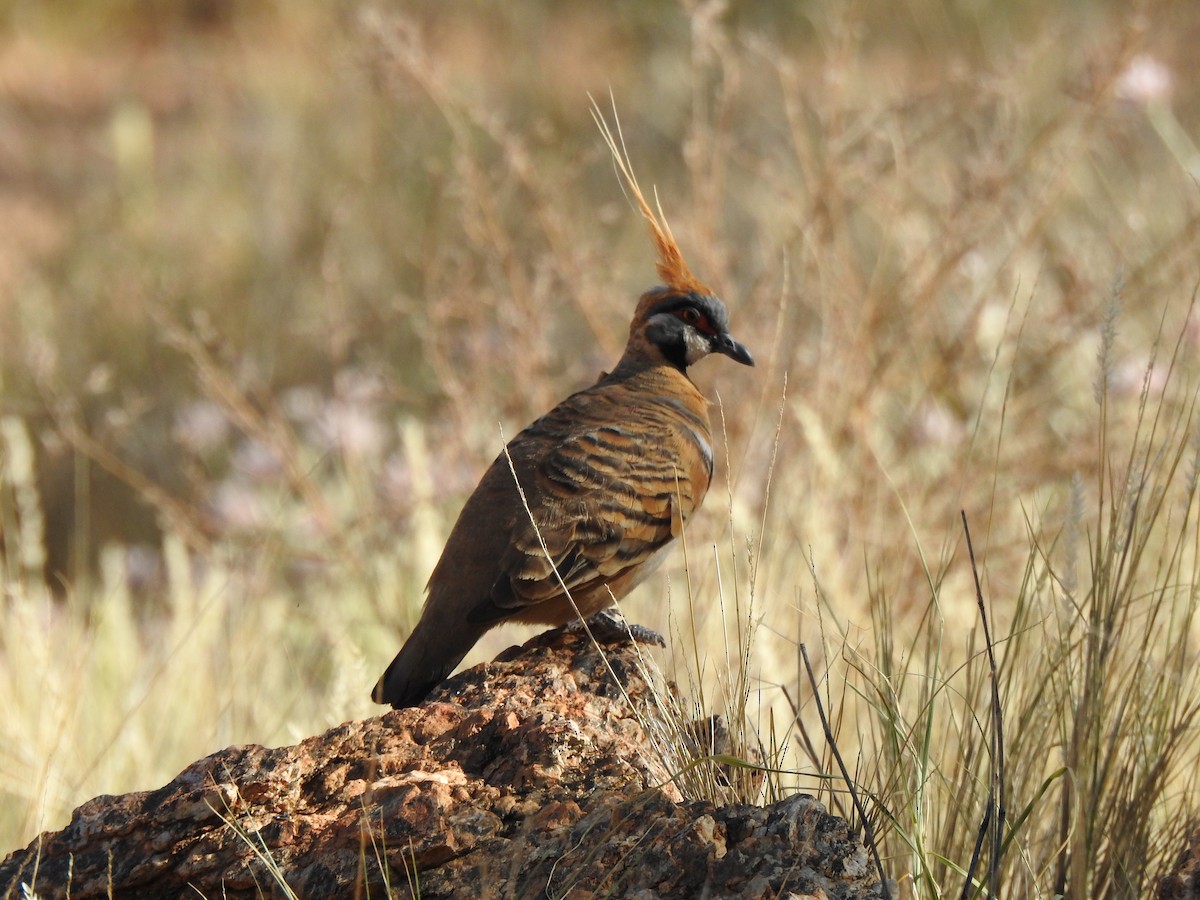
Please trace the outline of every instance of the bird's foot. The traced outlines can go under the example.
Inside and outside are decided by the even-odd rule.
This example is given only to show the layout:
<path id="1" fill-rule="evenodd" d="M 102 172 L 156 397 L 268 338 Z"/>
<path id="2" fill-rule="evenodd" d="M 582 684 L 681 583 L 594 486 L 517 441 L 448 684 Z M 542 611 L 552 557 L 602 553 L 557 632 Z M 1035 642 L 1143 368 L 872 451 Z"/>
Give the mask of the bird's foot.
<path id="1" fill-rule="evenodd" d="M 586 619 L 587 628 L 598 643 L 615 643 L 632 639 L 635 643 L 656 645 L 660 647 L 666 647 L 666 641 L 661 634 L 645 626 L 629 623 L 616 607 L 610 607 L 594 614 Z M 576 632 L 585 631 L 584 620 L 577 619 L 565 627 L 569 631 Z"/>

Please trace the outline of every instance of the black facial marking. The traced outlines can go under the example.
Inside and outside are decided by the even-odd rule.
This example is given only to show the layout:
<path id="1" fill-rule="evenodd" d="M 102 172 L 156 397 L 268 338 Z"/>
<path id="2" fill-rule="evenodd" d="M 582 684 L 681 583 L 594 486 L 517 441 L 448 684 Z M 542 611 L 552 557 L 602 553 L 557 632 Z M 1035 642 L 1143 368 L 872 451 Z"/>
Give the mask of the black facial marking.
<path id="1" fill-rule="evenodd" d="M 674 341 L 666 344 L 660 344 L 659 348 L 662 353 L 664 358 L 672 365 L 682 371 L 686 371 L 688 366 L 686 357 L 687 351 L 686 344 L 681 341 Z"/>
<path id="2" fill-rule="evenodd" d="M 723 303 L 716 297 L 696 292 L 679 292 L 661 287 L 658 300 L 644 313 L 649 324 L 645 335 L 659 350 L 668 363 L 685 372 L 690 363 L 709 352 L 724 352 L 722 340 L 732 340 L 728 335 L 728 315 Z M 702 351 L 696 345 L 697 338 L 707 345 Z"/>
<path id="3" fill-rule="evenodd" d="M 681 321 L 674 318 L 657 318 L 663 313 L 655 313 L 651 318 L 651 322 L 646 333 L 647 338 L 656 346 L 668 362 L 683 372 L 687 367 L 687 346 L 685 333 L 688 326 Z"/>

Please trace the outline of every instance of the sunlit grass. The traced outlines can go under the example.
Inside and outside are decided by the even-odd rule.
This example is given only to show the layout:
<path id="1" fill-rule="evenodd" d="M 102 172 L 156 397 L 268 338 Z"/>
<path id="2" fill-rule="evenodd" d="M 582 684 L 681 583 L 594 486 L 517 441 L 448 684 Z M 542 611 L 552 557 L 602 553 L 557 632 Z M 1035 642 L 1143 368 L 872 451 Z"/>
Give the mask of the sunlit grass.
<path id="1" fill-rule="evenodd" d="M 1195 550 L 1192 396 L 1198 331 L 1191 310 L 1200 238 L 1188 124 L 1198 88 L 1187 66 L 1190 7 L 1137 19 L 1116 6 L 976 12 L 918 3 L 899 13 L 835 3 L 820 11 L 547 7 L 540 15 L 485 11 L 450 22 L 420 3 L 402 17 L 334 5 L 302 16 L 235 15 L 208 31 L 163 16 L 148 37 L 121 14 L 63 24 L 50 15 L 16 17 L 2 82 L 19 103 L 17 153 L 32 188 L 0 200 L 14 237 L 0 258 L 0 503 L 5 591 L 0 611 L 0 849 L 26 843 L 94 794 L 158 787 L 194 759 L 234 742 L 281 744 L 373 711 L 366 693 L 416 615 L 423 585 L 460 503 L 508 434 L 614 362 L 637 294 L 652 282 L 652 253 L 587 115 L 587 94 L 615 97 L 640 181 L 655 187 L 693 271 L 720 290 L 759 368 L 699 367 L 729 457 L 682 550 L 624 606 L 631 618 L 672 636 L 664 666 L 696 702 L 687 715 L 726 714 L 733 750 L 805 775 L 791 781 L 738 770 L 695 791 L 773 797 L 798 785 L 851 815 L 815 723 L 796 649 L 806 643 L 841 747 L 871 805 L 890 873 L 909 876 L 920 897 L 960 892 L 989 780 L 988 679 L 959 511 L 968 515 L 993 628 L 1005 709 L 1011 833 L 1000 868 L 1012 890 L 1121 896 L 1130 865 L 1078 822 L 1134 835 L 1147 860 L 1165 861 L 1178 836 L 1166 823 L 1194 808 L 1193 698 Z M 524 636 L 512 628 L 488 637 L 468 664 Z M 1109 318 L 1115 276 L 1123 281 L 1120 316 Z M 39 577 L 45 556 L 69 583 Z M 52 88 L 21 75 L 54 72 Z"/>

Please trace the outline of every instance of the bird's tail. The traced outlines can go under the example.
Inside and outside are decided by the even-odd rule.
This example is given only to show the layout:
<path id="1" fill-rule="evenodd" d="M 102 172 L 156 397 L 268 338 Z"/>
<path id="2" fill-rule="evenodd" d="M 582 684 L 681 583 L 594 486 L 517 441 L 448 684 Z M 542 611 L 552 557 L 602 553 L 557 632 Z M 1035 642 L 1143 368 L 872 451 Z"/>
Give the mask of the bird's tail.
<path id="1" fill-rule="evenodd" d="M 377 703 L 388 704 L 397 709 L 417 705 L 423 701 L 432 690 L 452 672 L 486 629 L 478 629 L 462 621 L 449 628 L 435 628 L 423 617 L 373 689 L 371 697 Z"/>

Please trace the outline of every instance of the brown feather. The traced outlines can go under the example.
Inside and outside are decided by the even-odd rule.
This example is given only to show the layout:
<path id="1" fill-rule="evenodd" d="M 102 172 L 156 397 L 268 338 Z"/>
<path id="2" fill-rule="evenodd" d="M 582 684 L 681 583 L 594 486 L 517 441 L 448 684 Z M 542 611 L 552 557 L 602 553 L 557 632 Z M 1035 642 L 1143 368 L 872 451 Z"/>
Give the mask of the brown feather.
<path id="1" fill-rule="evenodd" d="M 666 286 L 681 293 L 712 294 L 711 290 L 693 276 L 680 251 L 655 192 L 656 209 L 652 209 L 646 200 L 634 175 L 614 104 L 613 115 L 616 132 L 615 136 L 594 98 L 592 98 L 592 115 L 612 155 L 615 165 L 632 194 L 632 199 L 647 222 L 657 251 L 657 271 Z"/>
<path id="2" fill-rule="evenodd" d="M 590 387 L 571 396 L 519 433 L 493 462 L 463 508 L 427 585 L 428 596 L 418 624 L 374 689 L 373 699 L 399 707 L 418 704 L 456 665 L 486 631 L 505 620 L 556 625 L 592 615 L 625 596 L 654 569 L 706 495 L 714 469 L 707 401 L 687 375 L 687 366 L 710 352 L 720 352 L 743 364 L 753 365 L 751 354 L 728 334 L 728 316 L 722 303 L 690 273 L 661 211 L 653 212 L 636 184 L 617 125 L 616 139 L 595 105 L 592 112 L 640 211 L 649 224 L 658 254 L 658 273 L 667 286 L 646 292 L 637 304 L 624 353 L 614 368 Z"/>

